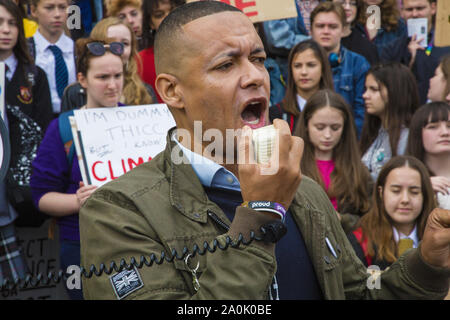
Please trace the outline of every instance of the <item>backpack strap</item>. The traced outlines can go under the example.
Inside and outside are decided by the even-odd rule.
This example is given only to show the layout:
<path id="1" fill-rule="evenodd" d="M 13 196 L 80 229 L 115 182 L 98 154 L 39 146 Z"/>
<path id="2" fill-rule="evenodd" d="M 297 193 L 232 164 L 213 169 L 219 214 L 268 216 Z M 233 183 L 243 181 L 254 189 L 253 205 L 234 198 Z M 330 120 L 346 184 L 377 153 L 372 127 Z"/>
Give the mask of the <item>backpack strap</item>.
<path id="1" fill-rule="evenodd" d="M 59 131 L 64 147 L 69 167 L 69 175 L 70 175 L 72 163 L 73 163 L 73 158 L 75 154 L 75 146 L 73 142 L 73 137 L 69 117 L 74 115 L 73 110 L 71 110 L 66 112 L 62 113 L 58 116 L 58 121 Z M 48 228 L 48 239 L 54 240 L 55 231 L 57 218 L 52 218 L 51 222 Z"/>
<path id="2" fill-rule="evenodd" d="M 69 117 L 74 115 L 73 109 L 59 115 L 58 120 L 59 130 L 62 141 L 64 145 L 65 150 L 68 162 L 70 168 L 73 162 L 73 158 L 75 154 L 75 146 L 73 142 L 73 137 Z"/>

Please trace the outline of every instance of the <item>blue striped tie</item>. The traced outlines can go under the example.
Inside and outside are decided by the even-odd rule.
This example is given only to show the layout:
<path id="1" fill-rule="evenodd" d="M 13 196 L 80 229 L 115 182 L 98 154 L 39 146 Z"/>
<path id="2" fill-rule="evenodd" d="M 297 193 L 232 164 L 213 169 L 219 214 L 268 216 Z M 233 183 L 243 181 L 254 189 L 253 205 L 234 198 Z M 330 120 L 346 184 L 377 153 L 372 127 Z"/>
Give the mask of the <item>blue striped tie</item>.
<path id="1" fill-rule="evenodd" d="M 60 97 L 61 98 L 63 94 L 65 88 L 68 84 L 68 70 L 65 62 L 63 57 L 61 49 L 54 45 L 52 45 L 48 47 L 52 52 L 54 56 L 55 60 L 55 74 L 56 86 L 59 98 Z"/>

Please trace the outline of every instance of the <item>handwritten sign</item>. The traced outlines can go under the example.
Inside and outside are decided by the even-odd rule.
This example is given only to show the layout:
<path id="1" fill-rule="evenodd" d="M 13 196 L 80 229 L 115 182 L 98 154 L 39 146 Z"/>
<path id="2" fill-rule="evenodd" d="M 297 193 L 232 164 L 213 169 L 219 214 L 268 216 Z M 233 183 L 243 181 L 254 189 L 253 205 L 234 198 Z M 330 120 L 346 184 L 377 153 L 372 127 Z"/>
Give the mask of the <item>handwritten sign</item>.
<path id="1" fill-rule="evenodd" d="M 49 219 L 40 228 L 16 228 L 17 243 L 21 248 L 23 257 L 27 266 L 27 274 L 31 276 L 33 283 L 37 283 L 37 276 L 40 274 L 45 280 L 50 272 L 56 276 L 60 270 L 59 247 L 59 240 L 52 240 L 48 238 L 48 229 L 50 221 Z M 35 286 L 31 285 L 23 286 L 17 286 L 0 290 L 0 300 L 67 300 L 68 296 L 65 289 L 65 281 L 63 280 L 56 284 L 53 280 L 46 284 L 44 280 L 39 284 Z M 59 231 L 56 227 L 55 239 L 59 239 Z"/>
<path id="2" fill-rule="evenodd" d="M 271 20 L 283 19 L 288 18 L 294 17 L 298 16 L 294 0 L 225 0 L 217 0 L 236 7 L 242 11 L 250 18 L 253 23 Z M 204 1 L 202 0 L 187 0 L 187 3 L 197 1 Z"/>
<path id="3" fill-rule="evenodd" d="M 438 0 L 437 4 L 436 23 L 436 28 L 435 45 L 439 47 L 450 46 L 450 1 L 446 0 Z"/>
<path id="4" fill-rule="evenodd" d="M 176 124 L 170 112 L 165 104 L 132 106 L 116 108 L 102 108 L 78 110 L 74 112 L 79 141 L 78 155 L 82 154 L 80 169 L 84 168 L 86 178 L 85 183 L 100 186 L 124 174 L 139 165 L 150 160 L 165 149 L 167 131 Z"/>

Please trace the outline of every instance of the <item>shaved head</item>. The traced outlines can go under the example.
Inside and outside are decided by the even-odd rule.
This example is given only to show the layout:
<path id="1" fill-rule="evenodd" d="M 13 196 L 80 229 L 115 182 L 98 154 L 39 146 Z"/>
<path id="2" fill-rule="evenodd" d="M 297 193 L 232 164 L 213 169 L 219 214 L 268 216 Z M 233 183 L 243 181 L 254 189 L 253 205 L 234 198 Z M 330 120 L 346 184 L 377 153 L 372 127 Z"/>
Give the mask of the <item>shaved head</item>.
<path id="1" fill-rule="evenodd" d="M 163 21 L 157 31 L 154 44 L 155 50 L 155 68 L 157 74 L 166 73 L 175 74 L 180 71 L 180 63 L 183 57 L 190 53 L 187 41 L 183 36 L 183 26 L 193 21 L 203 17 L 218 13 L 230 11 L 243 13 L 237 8 L 219 1 L 198 1 L 185 4 L 172 11 Z"/>

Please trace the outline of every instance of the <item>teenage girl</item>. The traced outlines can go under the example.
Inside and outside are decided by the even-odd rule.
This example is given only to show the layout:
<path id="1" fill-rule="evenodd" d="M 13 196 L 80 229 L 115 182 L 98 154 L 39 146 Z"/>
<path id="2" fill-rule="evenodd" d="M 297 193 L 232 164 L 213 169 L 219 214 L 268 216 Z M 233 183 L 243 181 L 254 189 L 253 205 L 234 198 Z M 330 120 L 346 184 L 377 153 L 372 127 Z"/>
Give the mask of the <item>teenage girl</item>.
<path id="1" fill-rule="evenodd" d="M 341 214 L 350 214 L 357 217 L 362 216 L 369 208 L 369 201 L 372 183 L 367 168 L 362 164 L 356 134 L 356 130 L 351 110 L 344 98 L 329 89 L 325 89 L 317 92 L 309 99 L 301 115 L 294 134 L 301 137 L 304 141 L 304 151 L 301 164 L 302 173 L 312 178 L 324 188 L 337 212 Z"/>
<path id="2" fill-rule="evenodd" d="M 374 181 L 375 181 L 381 168 L 391 157 L 404 154 L 408 137 L 409 127 L 412 116 L 419 105 L 419 96 L 416 81 L 412 73 L 409 68 L 399 63 L 389 63 L 385 64 L 378 64 L 374 66 L 368 71 L 365 82 L 365 91 L 363 95 L 366 109 L 365 117 L 360 142 L 361 155 L 363 154 L 362 161 L 368 168 Z"/>
<path id="3" fill-rule="evenodd" d="M 271 121 L 277 118 L 281 118 L 288 122 L 292 132 L 293 132 L 299 117 L 308 99 L 320 89 L 327 89 L 334 90 L 331 69 L 325 50 L 319 44 L 313 40 L 307 40 L 299 43 L 291 49 L 288 59 L 288 64 L 289 68 L 288 75 L 288 82 L 285 95 L 283 101 L 269 108 L 269 117 Z"/>
<path id="4" fill-rule="evenodd" d="M 367 266 L 376 265 L 382 270 L 394 262 L 409 248 L 417 248 L 423 236 L 428 216 L 436 206 L 435 198 L 429 175 L 423 163 L 411 156 L 397 156 L 390 159 L 383 167 L 379 175 L 374 188 L 371 208 L 361 219 L 357 228 L 348 237 L 361 261 Z"/>
<path id="5" fill-rule="evenodd" d="M 421 106 L 416 112 L 411 121 L 407 152 L 423 162 L 427 168 L 430 175 L 433 188 L 437 195 L 439 206 L 449 208 L 450 204 L 450 105 L 445 102 L 434 102 Z"/>
<path id="6" fill-rule="evenodd" d="M 80 243 L 78 213 L 81 206 L 97 187 L 90 185 L 83 185 L 80 169 L 77 160 L 69 162 L 60 132 L 59 118 L 52 121 L 39 148 L 37 156 L 33 163 L 33 171 L 31 183 L 35 205 L 42 211 L 56 218 L 59 226 L 60 240 L 60 258 L 61 268 L 65 271 L 69 265 L 80 265 Z M 124 67 L 121 55 L 123 54 L 123 44 L 119 42 L 105 42 L 97 40 L 82 38 L 77 41 L 77 60 L 78 80 L 87 93 L 87 103 L 81 109 L 118 107 L 122 93 L 124 73 Z M 82 299 L 82 291 L 73 289 L 67 292 L 72 299 Z M 59 117 L 63 117 L 65 113 Z"/>

